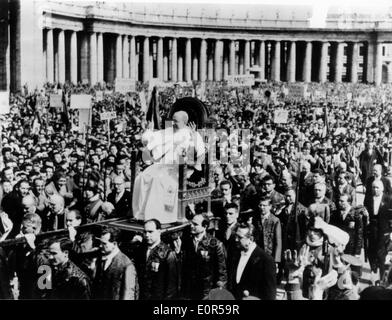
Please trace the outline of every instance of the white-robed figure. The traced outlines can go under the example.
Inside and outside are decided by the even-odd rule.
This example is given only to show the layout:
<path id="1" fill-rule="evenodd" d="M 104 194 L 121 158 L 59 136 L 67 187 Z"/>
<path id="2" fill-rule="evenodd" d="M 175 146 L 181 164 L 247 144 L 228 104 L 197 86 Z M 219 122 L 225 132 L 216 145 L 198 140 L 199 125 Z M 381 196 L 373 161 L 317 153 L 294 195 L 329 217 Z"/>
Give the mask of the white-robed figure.
<path id="1" fill-rule="evenodd" d="M 195 125 L 191 124 L 187 126 L 189 118 L 187 113 L 183 111 L 178 111 L 173 116 L 173 126 L 162 130 L 154 131 L 150 127 L 142 134 L 142 141 L 146 148 L 145 149 L 153 159 L 154 163 L 137 176 L 135 180 L 132 202 L 134 217 L 139 220 L 144 220 L 155 218 L 164 224 L 177 222 L 179 175 L 179 161 L 180 157 L 184 157 L 185 163 L 193 165 L 196 170 L 201 170 L 201 163 L 204 159 L 205 148 L 202 137 L 195 129 Z M 197 160 L 193 160 L 195 153 Z"/>

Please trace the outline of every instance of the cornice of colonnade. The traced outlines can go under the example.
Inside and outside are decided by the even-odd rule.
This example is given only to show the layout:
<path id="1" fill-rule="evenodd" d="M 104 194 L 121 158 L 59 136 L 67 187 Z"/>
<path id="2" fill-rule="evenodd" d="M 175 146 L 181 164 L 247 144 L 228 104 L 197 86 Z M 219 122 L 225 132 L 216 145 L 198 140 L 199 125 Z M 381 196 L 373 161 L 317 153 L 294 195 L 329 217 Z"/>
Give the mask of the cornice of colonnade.
<path id="1" fill-rule="evenodd" d="M 332 42 L 390 42 L 392 37 L 392 32 L 380 31 L 367 32 L 363 30 L 327 30 L 323 29 L 311 30 L 301 30 L 285 29 L 273 30 L 269 29 L 261 30 L 241 30 L 235 27 L 223 30 L 219 29 L 199 27 L 200 28 L 191 27 L 187 28 L 172 26 L 164 26 L 134 25 L 136 24 L 90 19 L 80 19 L 73 17 L 62 16 L 54 14 L 47 13 L 43 15 L 42 27 L 45 28 L 104 33 L 110 33 L 133 36 L 141 36 L 171 38 L 186 38 L 197 39 L 235 41 L 289 41 Z"/>

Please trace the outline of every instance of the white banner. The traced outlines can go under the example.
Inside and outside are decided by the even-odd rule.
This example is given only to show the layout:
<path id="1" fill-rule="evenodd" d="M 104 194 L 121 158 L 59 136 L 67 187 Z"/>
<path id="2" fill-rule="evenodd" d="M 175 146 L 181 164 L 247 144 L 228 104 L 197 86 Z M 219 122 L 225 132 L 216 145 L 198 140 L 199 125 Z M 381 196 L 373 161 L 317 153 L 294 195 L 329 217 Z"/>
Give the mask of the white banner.
<path id="1" fill-rule="evenodd" d="M 9 97 L 9 92 L 7 91 L 4 91 L 0 92 L 0 114 L 6 114 L 10 112 Z"/>
<path id="2" fill-rule="evenodd" d="M 103 120 L 108 120 L 115 119 L 117 116 L 115 111 L 111 111 L 113 112 L 104 112 L 100 113 L 100 119 Z"/>
<path id="3" fill-rule="evenodd" d="M 116 77 L 115 84 L 115 91 L 121 93 L 125 94 L 129 92 L 135 92 L 136 90 L 136 83 L 135 79 L 117 78 Z"/>
<path id="4" fill-rule="evenodd" d="M 96 95 L 95 98 L 96 96 L 96 101 L 99 102 L 103 100 L 103 91 L 96 91 Z"/>
<path id="5" fill-rule="evenodd" d="M 289 97 L 293 99 L 302 99 L 307 97 L 307 91 L 306 93 L 307 88 L 307 85 L 305 84 L 291 84 L 289 88 Z"/>
<path id="6" fill-rule="evenodd" d="M 92 104 L 91 101 L 92 97 L 91 95 L 83 94 L 75 94 L 71 95 L 70 105 L 70 109 L 91 109 Z"/>
<path id="7" fill-rule="evenodd" d="M 249 86 L 253 86 L 255 83 L 254 74 L 251 74 L 247 75 L 236 75 L 228 76 L 227 78 L 228 86 L 240 87 Z"/>
<path id="8" fill-rule="evenodd" d="M 144 90 L 140 92 L 139 91 L 139 95 L 141 107 L 142 111 L 146 113 L 148 108 L 146 101 Z"/>
<path id="9" fill-rule="evenodd" d="M 58 94 L 50 94 L 50 107 L 57 108 L 62 108 L 63 106 L 62 99 L 62 95 Z"/>
<path id="10" fill-rule="evenodd" d="M 288 121 L 289 112 L 288 110 L 278 109 L 274 111 L 274 123 L 280 124 L 289 122 Z"/>

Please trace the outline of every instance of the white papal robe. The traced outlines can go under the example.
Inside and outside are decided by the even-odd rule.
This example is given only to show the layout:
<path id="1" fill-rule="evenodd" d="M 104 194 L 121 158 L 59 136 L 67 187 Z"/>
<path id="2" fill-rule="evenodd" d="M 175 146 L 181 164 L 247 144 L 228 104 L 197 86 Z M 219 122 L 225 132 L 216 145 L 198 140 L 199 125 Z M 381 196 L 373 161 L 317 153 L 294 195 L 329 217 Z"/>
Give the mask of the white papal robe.
<path id="1" fill-rule="evenodd" d="M 147 130 L 142 136 L 142 140 L 146 145 L 147 150 L 151 152 L 154 163 L 137 176 L 135 180 L 132 202 L 134 217 L 139 220 L 147 220 L 153 218 L 157 218 L 162 224 L 172 223 L 177 221 L 179 168 L 178 160 L 181 155 L 186 154 L 185 162 L 192 154 L 190 150 L 195 150 L 198 159 L 202 159 L 205 151 L 203 140 L 200 134 L 187 127 L 176 131 L 172 128 L 156 131 Z"/>

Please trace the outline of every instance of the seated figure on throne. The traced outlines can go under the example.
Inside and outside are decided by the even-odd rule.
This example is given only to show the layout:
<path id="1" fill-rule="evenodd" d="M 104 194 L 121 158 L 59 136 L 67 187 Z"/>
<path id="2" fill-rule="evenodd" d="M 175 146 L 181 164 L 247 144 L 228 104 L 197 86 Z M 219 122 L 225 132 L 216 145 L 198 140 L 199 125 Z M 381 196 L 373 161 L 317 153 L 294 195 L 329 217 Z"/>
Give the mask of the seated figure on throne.
<path id="1" fill-rule="evenodd" d="M 164 224 L 172 223 L 178 221 L 178 199 L 179 177 L 179 166 L 181 162 L 188 165 L 192 166 L 192 170 L 201 171 L 201 164 L 204 160 L 205 148 L 203 140 L 201 136 L 196 130 L 196 126 L 192 123 L 188 124 L 189 119 L 188 114 L 184 111 L 179 111 L 173 114 L 173 126 L 163 130 L 153 131 L 151 126 L 142 134 L 142 141 L 145 146 L 145 150 L 152 159 L 153 163 L 137 176 L 135 180 L 132 202 L 134 217 L 138 220 L 144 220 L 155 218 Z"/>

